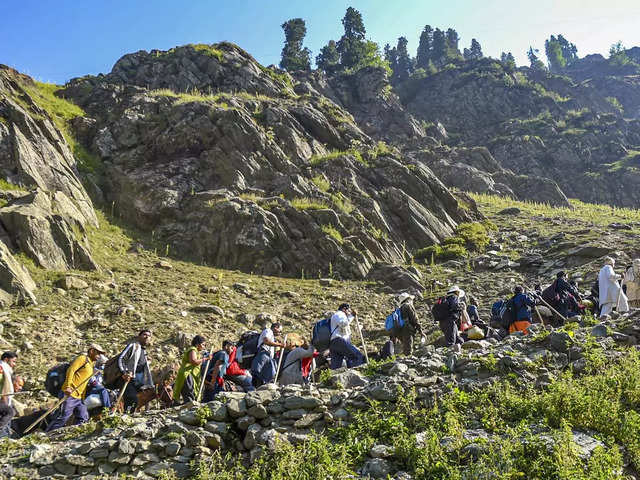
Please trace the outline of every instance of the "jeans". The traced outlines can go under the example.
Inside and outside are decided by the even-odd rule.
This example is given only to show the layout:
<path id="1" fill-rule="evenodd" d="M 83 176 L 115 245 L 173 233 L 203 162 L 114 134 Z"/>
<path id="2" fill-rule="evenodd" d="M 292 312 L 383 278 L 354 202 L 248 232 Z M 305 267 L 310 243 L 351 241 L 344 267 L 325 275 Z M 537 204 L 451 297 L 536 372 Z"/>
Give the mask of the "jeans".
<path id="1" fill-rule="evenodd" d="M 86 407 L 81 399 L 77 399 L 69 396 L 61 405 L 55 418 L 47 427 L 46 431 L 52 431 L 64 427 L 71 416 L 75 415 L 75 425 L 87 422 L 89 418 L 89 415 Z"/>
<path id="2" fill-rule="evenodd" d="M 241 386 L 245 392 L 255 391 L 252 381 L 252 376 L 249 374 L 246 375 L 225 375 L 225 379 L 234 383 Z"/>
<path id="3" fill-rule="evenodd" d="M 331 360 L 330 367 L 332 369 L 337 369 L 341 367 L 344 359 L 347 361 L 347 366 L 348 368 L 359 366 L 365 362 L 365 357 L 355 346 L 341 337 L 338 337 L 331 340 L 329 348 Z"/>

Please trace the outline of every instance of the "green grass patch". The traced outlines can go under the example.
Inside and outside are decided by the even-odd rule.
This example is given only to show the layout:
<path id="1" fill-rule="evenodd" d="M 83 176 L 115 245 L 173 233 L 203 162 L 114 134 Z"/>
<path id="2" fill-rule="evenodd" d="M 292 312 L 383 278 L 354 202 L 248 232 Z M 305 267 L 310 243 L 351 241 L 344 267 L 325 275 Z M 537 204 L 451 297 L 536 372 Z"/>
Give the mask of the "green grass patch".
<path id="1" fill-rule="evenodd" d="M 329 191 L 330 187 L 330 182 L 322 175 L 315 175 L 311 180 L 314 185 L 321 191 L 325 193 Z"/>
<path id="2" fill-rule="evenodd" d="M 24 188 L 18 185 L 11 183 L 5 179 L 4 178 L 0 178 L 0 190 L 24 191 L 26 191 Z"/>
<path id="3" fill-rule="evenodd" d="M 222 50 L 217 49 L 214 45 L 204 44 L 189 44 L 193 49 L 198 52 L 217 59 L 219 63 L 224 61 L 224 54 Z"/>
<path id="4" fill-rule="evenodd" d="M 320 200 L 308 198 L 295 198 L 290 201 L 291 205 L 297 210 L 305 211 L 306 210 L 322 210 L 330 208 L 328 204 Z"/>
<path id="5" fill-rule="evenodd" d="M 354 157 L 356 161 L 364 166 L 368 167 L 369 163 L 363 158 L 362 153 L 358 150 L 354 148 L 348 150 L 342 151 L 334 150 L 326 154 L 322 155 L 314 155 L 310 158 L 309 162 L 311 166 L 318 166 L 326 162 L 337 159 L 344 156 L 350 156 Z"/>
<path id="6" fill-rule="evenodd" d="M 348 214 L 352 213 L 355 208 L 353 204 L 350 199 L 340 192 L 329 195 L 333 204 L 339 211 L 343 213 Z"/>
<path id="7" fill-rule="evenodd" d="M 334 226 L 330 225 L 322 225 L 321 228 L 324 233 L 328 235 L 334 239 L 340 244 L 342 244 L 344 240 L 342 235 Z"/>

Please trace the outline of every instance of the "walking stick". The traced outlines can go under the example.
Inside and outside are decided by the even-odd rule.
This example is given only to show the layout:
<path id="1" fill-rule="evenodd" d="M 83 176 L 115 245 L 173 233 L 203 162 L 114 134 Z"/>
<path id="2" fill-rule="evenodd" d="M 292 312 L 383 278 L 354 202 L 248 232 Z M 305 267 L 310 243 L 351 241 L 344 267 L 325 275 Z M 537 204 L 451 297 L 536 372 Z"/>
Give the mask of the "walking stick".
<path id="1" fill-rule="evenodd" d="M 537 305 L 534 305 L 534 308 L 537 315 L 542 325 L 545 326 L 545 324 L 544 320 L 539 311 Z"/>
<path id="2" fill-rule="evenodd" d="M 282 364 L 283 356 L 283 352 L 285 347 L 281 347 L 280 351 L 280 355 L 277 369 L 276 374 L 273 381 L 274 385 L 277 381 L 280 370 Z M 287 337 L 289 335 L 285 335 L 283 343 L 286 345 Z"/>
<path id="3" fill-rule="evenodd" d="M 206 364 L 202 378 L 199 391 L 198 390 L 197 402 L 201 402 L 200 401 L 202 397 L 205 380 L 206 377 L 208 372 L 209 365 L 211 360 L 211 356 L 210 355 L 206 363 Z"/>
<path id="4" fill-rule="evenodd" d="M 566 318 L 555 309 L 548 303 L 544 299 L 541 295 L 536 294 L 536 295 L 551 311 L 557 315 L 562 318 L 565 323 L 568 322 L 567 318 Z M 534 290 L 529 289 L 529 290 L 534 291 Z"/>
<path id="5" fill-rule="evenodd" d="M 127 380 L 124 384 L 118 397 L 112 409 L 111 414 L 112 415 L 114 415 L 117 409 L 119 404 L 123 397 L 126 389 L 128 385 L 130 382 L 130 380 Z M 124 410 L 124 405 L 123 407 L 123 412 Z"/>
<path id="6" fill-rule="evenodd" d="M 70 397 L 70 395 L 74 393 L 79 389 L 93 377 L 89 375 L 89 377 L 74 389 L 72 390 L 71 394 L 66 394 L 52 407 L 48 411 L 43 414 L 30 425 L 24 432 L 25 436 L 29 432 L 35 427 L 45 418 L 61 405 L 64 402 Z"/>
<path id="7" fill-rule="evenodd" d="M 624 275 L 623 275 L 620 280 L 619 285 L 619 291 L 616 304 L 615 306 L 617 314 L 618 313 L 620 313 L 620 309 L 619 306 L 623 290 L 622 287 L 622 281 L 624 277 Z"/>
<path id="8" fill-rule="evenodd" d="M 353 316 L 360 335 L 363 348 L 364 352 L 365 359 L 367 364 L 369 363 L 369 360 L 367 351 L 366 346 L 362 332 L 358 319 L 357 314 Z"/>

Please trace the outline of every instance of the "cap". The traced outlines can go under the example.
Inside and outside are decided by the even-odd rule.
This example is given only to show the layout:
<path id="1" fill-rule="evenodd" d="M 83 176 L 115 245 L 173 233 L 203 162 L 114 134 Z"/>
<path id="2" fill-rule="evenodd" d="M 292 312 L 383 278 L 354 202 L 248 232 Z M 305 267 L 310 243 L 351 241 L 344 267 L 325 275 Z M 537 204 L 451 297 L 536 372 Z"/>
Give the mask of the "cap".
<path id="1" fill-rule="evenodd" d="M 93 343 L 89 345 L 89 349 L 93 349 L 97 351 L 98 353 L 103 354 L 105 353 L 105 349 L 100 346 L 100 345 L 96 343 Z"/>

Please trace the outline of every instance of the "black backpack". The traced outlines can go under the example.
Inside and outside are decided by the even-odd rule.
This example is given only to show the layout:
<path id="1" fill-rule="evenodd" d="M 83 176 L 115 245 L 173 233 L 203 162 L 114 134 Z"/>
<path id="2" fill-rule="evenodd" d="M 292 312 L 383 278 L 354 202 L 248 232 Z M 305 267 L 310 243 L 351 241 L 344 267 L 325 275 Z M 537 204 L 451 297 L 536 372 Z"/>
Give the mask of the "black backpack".
<path id="1" fill-rule="evenodd" d="M 260 335 L 260 333 L 256 331 L 249 331 L 242 334 L 238 343 L 238 348 L 237 353 L 238 363 L 242 368 L 247 369 L 251 368 L 252 362 L 258 350 L 258 342 Z"/>
<path id="2" fill-rule="evenodd" d="M 501 316 L 500 321 L 500 326 L 508 331 L 509 327 L 516 321 L 516 308 L 513 297 L 505 302 L 504 306 L 504 310 Z"/>
<path id="3" fill-rule="evenodd" d="M 61 388 L 65 381 L 68 368 L 69 368 L 70 364 L 69 362 L 65 362 L 56 365 L 50 369 L 47 373 L 44 384 L 46 391 L 56 398 L 58 398 Z"/>
<path id="4" fill-rule="evenodd" d="M 556 291 L 557 281 L 554 281 L 553 283 L 543 290 L 541 295 L 542 299 L 548 303 L 553 306 L 559 302 L 560 298 L 559 294 Z"/>
<path id="5" fill-rule="evenodd" d="M 450 310 L 449 305 L 445 297 L 439 297 L 436 301 L 432 307 L 431 310 L 435 321 L 438 322 L 446 320 L 450 315 Z"/>

